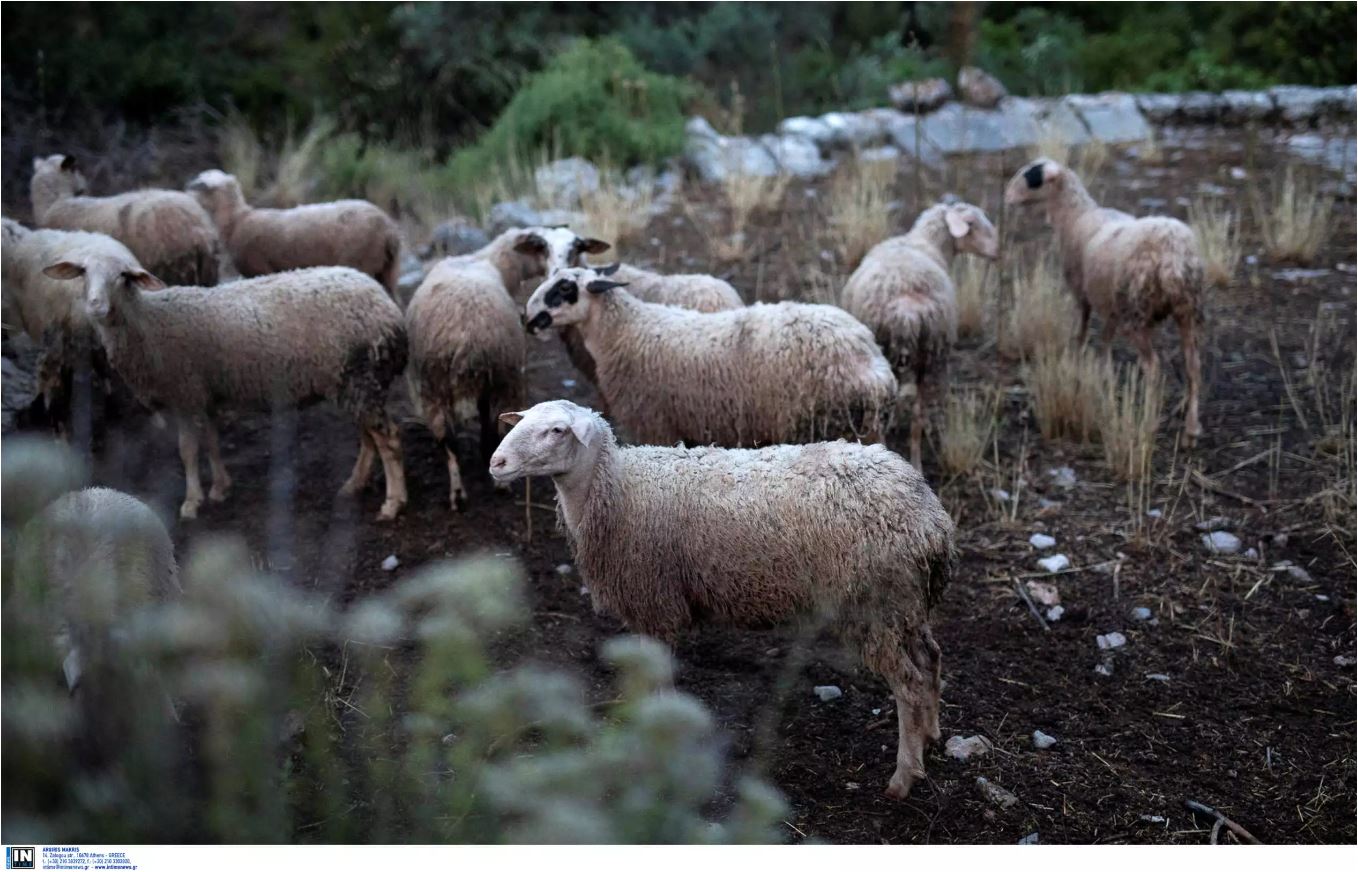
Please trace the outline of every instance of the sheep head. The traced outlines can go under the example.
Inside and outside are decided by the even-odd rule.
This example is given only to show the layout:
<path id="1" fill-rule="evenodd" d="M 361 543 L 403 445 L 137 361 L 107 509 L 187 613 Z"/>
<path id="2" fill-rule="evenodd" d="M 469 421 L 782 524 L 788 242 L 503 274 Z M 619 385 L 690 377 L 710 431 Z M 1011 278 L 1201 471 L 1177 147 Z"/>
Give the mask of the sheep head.
<path id="1" fill-rule="evenodd" d="M 1061 187 L 1065 177 L 1070 171 L 1058 162 L 1042 157 L 1033 161 L 1017 172 L 1006 185 L 1004 202 L 1008 205 L 1018 205 L 1048 200 Z"/>
<path id="2" fill-rule="evenodd" d="M 999 253 L 999 237 L 996 229 L 982 209 L 969 203 L 959 202 L 947 206 L 944 218 L 950 235 L 953 239 L 956 250 L 976 255 L 993 260 L 997 258 Z"/>
<path id="3" fill-rule="evenodd" d="M 626 285 L 606 278 L 613 270 L 609 268 L 570 267 L 553 272 L 531 295 L 525 307 L 526 329 L 532 335 L 545 340 L 545 330 L 550 327 L 559 328 L 586 321 L 595 302 L 593 298 Z"/>
<path id="4" fill-rule="evenodd" d="M 497 482 L 507 482 L 534 475 L 560 475 L 569 473 L 592 461 L 609 427 L 598 414 L 589 409 L 565 400 L 555 400 L 538 404 L 524 411 L 504 413 L 498 418 L 513 428 L 504 438 L 490 460 L 490 473 Z"/>
<path id="5" fill-rule="evenodd" d="M 59 261 L 44 268 L 43 273 L 50 278 L 61 280 L 83 278 L 85 307 L 90 318 L 97 322 L 107 321 L 121 297 L 133 295 L 140 291 L 151 291 L 165 288 L 163 282 L 136 264 L 115 257 L 91 256 L 79 261 Z"/>
<path id="6" fill-rule="evenodd" d="M 73 156 L 57 154 L 46 157 L 35 157 L 33 163 L 33 174 L 30 184 L 30 196 L 36 219 L 40 222 L 48 209 L 57 202 L 68 197 L 84 195 L 87 190 L 87 183 Z"/>
<path id="7" fill-rule="evenodd" d="M 513 249 L 525 258 L 523 274 L 526 278 L 539 278 L 568 267 L 584 266 L 584 255 L 602 253 L 612 248 L 609 243 L 598 239 L 581 237 L 567 227 L 532 227 L 512 232 L 517 234 Z"/>
<path id="8" fill-rule="evenodd" d="M 210 169 L 200 173 L 187 184 L 186 190 L 193 195 L 219 226 L 223 225 L 224 221 L 246 206 L 240 183 L 235 176 L 218 169 Z"/>

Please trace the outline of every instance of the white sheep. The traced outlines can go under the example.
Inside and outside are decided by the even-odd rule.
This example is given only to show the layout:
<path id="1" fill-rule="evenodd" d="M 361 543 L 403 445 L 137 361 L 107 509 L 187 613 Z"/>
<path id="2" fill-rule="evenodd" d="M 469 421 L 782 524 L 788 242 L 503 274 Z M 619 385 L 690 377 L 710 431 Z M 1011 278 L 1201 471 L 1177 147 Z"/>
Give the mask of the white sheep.
<path id="1" fill-rule="evenodd" d="M 750 449 L 619 447 L 608 424 L 597 413 L 560 399 L 504 416 L 514 427 L 491 458 L 490 473 L 501 482 L 540 474 L 554 478 L 560 519 L 571 541 L 576 562 L 596 608 L 619 616 L 629 628 L 672 644 L 684 629 L 703 620 L 754 628 L 807 619 L 825 620 L 890 687 L 896 699 L 899 734 L 896 767 L 886 793 L 903 799 L 924 771 L 923 745 L 940 737 L 941 655 L 927 621 L 955 569 L 954 524 L 918 471 L 883 446 L 836 442 Z"/>
<path id="2" fill-rule="evenodd" d="M 1104 337 L 1110 348 L 1114 334 L 1125 331 L 1137 349 L 1143 370 L 1152 377 L 1159 367 L 1152 340 L 1153 330 L 1166 316 L 1173 316 L 1180 331 L 1187 381 L 1187 407 L 1183 440 L 1191 446 L 1203 433 L 1199 418 L 1200 370 L 1198 339 L 1203 319 L 1203 265 L 1194 232 L 1182 221 L 1162 216 L 1137 218 L 1117 210 L 1099 207 L 1072 170 L 1048 158 L 1037 158 L 1015 174 L 1006 187 L 1005 202 L 1010 205 L 1046 203 L 1049 223 L 1056 229 L 1066 282 L 1081 308 L 1080 342 L 1086 339 L 1091 311 L 1096 311 L 1104 321 Z"/>
<path id="3" fill-rule="evenodd" d="M 108 197 L 85 197 L 86 181 L 70 156 L 55 155 L 44 158 L 35 158 L 30 190 L 35 223 L 45 228 L 102 232 L 124 243 L 146 269 L 170 283 L 203 286 L 215 285 L 218 279 L 218 259 L 222 245 L 210 218 L 192 196 L 178 191 L 155 189 L 139 190 Z"/>
<path id="4" fill-rule="evenodd" d="M 400 232 L 395 222 L 384 211 L 369 201 L 353 199 L 303 205 L 283 210 L 248 206 L 237 178 L 215 168 L 198 174 L 187 186 L 212 219 L 240 275 L 250 277 L 312 266 L 348 266 L 376 278 L 395 299 L 400 262 Z"/>
<path id="5" fill-rule="evenodd" d="M 916 387 L 910 434 L 910 460 L 920 469 L 922 436 L 927 410 L 940 391 L 946 390 L 948 360 L 957 335 L 957 294 L 949 272 L 955 254 L 965 252 L 992 259 L 998 256 L 998 234 L 982 210 L 968 203 L 938 204 L 922 212 L 908 233 L 887 239 L 872 248 L 848 280 L 840 298 L 844 308 L 871 329 L 900 381 L 911 375 Z"/>
<path id="6" fill-rule="evenodd" d="M 831 306 L 783 302 L 708 313 L 643 302 L 595 269 L 577 266 L 556 272 L 535 290 L 525 309 L 529 333 L 575 325 L 596 364 L 599 390 L 618 421 L 637 442 L 668 444 L 681 440 L 689 444 L 753 445 L 806 441 L 853 432 L 869 439 L 881 439 L 889 424 L 898 383 L 869 330 L 845 311 Z"/>
<path id="7" fill-rule="evenodd" d="M 205 434 L 212 477 L 209 500 L 225 500 L 232 482 L 221 459 L 214 416 L 220 408 L 291 408 L 319 399 L 333 399 L 358 420 L 361 446 L 356 465 L 340 493 L 355 495 L 370 477 L 374 455 L 380 456 L 386 479 L 386 495 L 378 520 L 394 519 L 407 500 L 399 432 L 384 408 L 389 386 L 406 365 L 407 339 L 400 309 L 376 280 L 347 267 L 317 267 L 233 282 L 229 293 L 195 287 L 174 287 L 152 294 L 164 284 L 145 271 L 109 275 L 74 261 L 62 261 L 47 268 L 47 275 L 60 279 L 84 278 L 85 304 L 112 366 L 146 406 L 171 413 L 179 422 L 179 448 L 186 475 L 186 496 L 179 512 L 182 518 L 195 518 L 203 498 L 198 465 L 199 429 Z"/>

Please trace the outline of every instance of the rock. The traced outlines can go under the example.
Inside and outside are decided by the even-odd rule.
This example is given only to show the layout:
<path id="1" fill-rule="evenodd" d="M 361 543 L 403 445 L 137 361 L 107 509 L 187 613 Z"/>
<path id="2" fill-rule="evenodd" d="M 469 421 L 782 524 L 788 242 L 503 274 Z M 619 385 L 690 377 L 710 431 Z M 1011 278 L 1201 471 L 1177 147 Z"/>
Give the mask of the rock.
<path id="1" fill-rule="evenodd" d="M 953 90 L 950 84 L 943 78 L 931 78 L 927 79 L 900 82 L 888 88 L 888 99 L 895 108 L 905 112 L 924 113 L 933 111 L 952 98 Z"/>
<path id="2" fill-rule="evenodd" d="M 1001 488 L 994 488 L 989 491 L 989 495 L 998 502 L 1006 502 L 1010 500 L 1010 495 L 1008 491 Z"/>
<path id="3" fill-rule="evenodd" d="M 1242 555 L 1245 559 L 1254 560 L 1259 559 L 1259 555 L 1258 550 L 1252 547 L 1247 549 Z"/>
<path id="4" fill-rule="evenodd" d="M 1275 279 L 1295 283 L 1302 283 L 1327 276 L 1331 270 L 1321 268 L 1321 269 L 1292 268 L 1275 271 L 1273 275 Z"/>
<path id="5" fill-rule="evenodd" d="M 843 692 L 838 686 L 830 685 L 818 686 L 813 687 L 813 693 L 823 702 L 828 702 L 843 696 Z"/>
<path id="6" fill-rule="evenodd" d="M 981 776 L 976 779 L 976 784 L 983 797 L 989 801 L 998 805 L 1003 809 L 1007 809 L 1018 803 L 1018 797 L 1011 792 Z"/>
<path id="7" fill-rule="evenodd" d="M 1113 667 L 1111 662 L 1107 661 L 1104 661 L 1097 664 L 1094 670 L 1097 674 L 1107 677 L 1111 677 L 1113 674 Z"/>
<path id="8" fill-rule="evenodd" d="M 766 135 L 760 138 L 760 142 L 768 151 L 783 171 L 798 178 L 813 178 L 825 175 L 834 165 L 830 162 L 822 159 L 819 147 L 815 142 L 805 137 L 789 135 Z"/>
<path id="9" fill-rule="evenodd" d="M 1210 124 L 1219 120 L 1225 108 L 1224 102 L 1219 95 L 1208 92 L 1191 92 L 1180 95 L 1180 114 L 1184 120 L 1195 123 Z"/>
<path id="10" fill-rule="evenodd" d="M 1138 819 L 1143 822 L 1151 824 L 1166 824 L 1167 821 L 1165 817 L 1158 815 L 1153 815 L 1141 814 Z"/>
<path id="11" fill-rule="evenodd" d="M 963 737 L 955 734 L 946 741 L 944 751 L 946 755 L 960 761 L 965 761 L 974 756 L 982 756 L 989 753 L 992 748 L 991 743 L 984 737 L 979 735 L 967 737 Z"/>
<path id="12" fill-rule="evenodd" d="M 1034 845 L 1039 844 L 1039 832 L 1032 832 L 1021 839 L 1016 843 L 1019 845 Z"/>
<path id="13" fill-rule="evenodd" d="M 1109 650 L 1119 648 L 1125 646 L 1127 640 L 1124 635 L 1119 632 L 1114 631 L 1107 634 L 1097 636 L 1096 641 L 1100 650 Z"/>
<path id="14" fill-rule="evenodd" d="M 1130 616 L 1133 621 L 1142 622 L 1149 621 L 1152 617 L 1152 613 L 1150 609 L 1146 607 L 1135 607 L 1130 611 Z"/>
<path id="15" fill-rule="evenodd" d="M 1238 537 L 1230 533 L 1222 531 L 1215 531 L 1201 536 L 1205 548 L 1212 554 L 1229 555 L 1239 553 L 1241 546 L 1241 542 Z"/>
<path id="16" fill-rule="evenodd" d="M 858 155 L 858 160 L 863 163 L 882 162 L 896 162 L 902 158 L 902 150 L 892 145 L 883 145 L 862 150 Z"/>
<path id="17" fill-rule="evenodd" d="M 419 254 L 419 258 L 424 260 L 473 253 L 489 243 L 490 237 L 485 231 L 462 218 L 458 218 L 442 222 L 435 227 L 431 234 L 429 242 Z"/>
<path id="18" fill-rule="evenodd" d="M 706 119 L 700 116 L 693 116 L 685 123 L 685 139 L 712 140 L 718 140 L 722 138 Z"/>
<path id="19" fill-rule="evenodd" d="M 1323 119 L 1328 113 L 1330 96 L 1326 89 L 1307 86 L 1277 86 L 1269 89 L 1268 93 L 1277 107 L 1278 114 L 1285 123 L 1294 126 L 1310 126 Z"/>
<path id="20" fill-rule="evenodd" d="M 858 112 L 833 112 L 820 116 L 820 120 L 826 125 L 828 132 L 827 146 L 833 149 L 856 150 L 884 143 L 890 135 L 890 126 L 903 120 L 906 116 L 894 110 L 883 109 Z"/>
<path id="21" fill-rule="evenodd" d="M 496 202 L 488 212 L 488 221 L 491 235 L 498 235 L 509 228 L 543 225 L 542 214 L 524 199 Z"/>
<path id="22" fill-rule="evenodd" d="M 1198 522 L 1194 525 L 1197 530 L 1204 532 L 1222 529 L 1230 527 L 1231 523 L 1229 519 L 1223 516 L 1214 516 Z"/>
<path id="23" fill-rule="evenodd" d="M 1147 510 L 1146 515 L 1153 519 L 1159 519 L 1163 517 L 1163 511 L 1158 508 L 1154 508 Z"/>
<path id="24" fill-rule="evenodd" d="M 556 573 L 561 576 L 570 576 L 573 572 L 573 566 L 568 563 L 557 564 L 555 568 Z"/>
<path id="25" fill-rule="evenodd" d="M 1065 613 L 1065 608 L 1059 604 L 1051 607 L 1046 611 L 1045 616 L 1047 621 L 1052 623 L 1059 622 Z"/>
<path id="26" fill-rule="evenodd" d="M 1228 123 L 1239 124 L 1251 121 L 1260 122 L 1267 120 L 1275 111 L 1274 101 L 1267 91 L 1226 90 L 1220 95 L 1221 103 L 1221 120 Z"/>
<path id="27" fill-rule="evenodd" d="M 780 173 L 779 164 L 765 146 L 757 140 L 747 137 L 718 137 L 714 139 L 703 138 L 689 138 L 685 146 L 684 159 L 693 169 L 700 180 L 707 182 L 720 182 L 732 174 L 761 177 L 775 176 Z"/>
<path id="28" fill-rule="evenodd" d="M 384 559 L 381 564 L 381 570 L 389 572 L 394 571 L 400 565 L 400 561 L 395 554 L 391 554 Z"/>
<path id="29" fill-rule="evenodd" d="M 577 381 L 574 379 L 561 379 L 561 385 L 566 388 L 569 389 L 576 387 Z"/>
<path id="30" fill-rule="evenodd" d="M 1009 135 L 1009 126 L 1003 113 L 993 110 L 986 110 L 955 104 L 950 104 L 920 120 L 922 134 L 936 149 L 946 155 L 966 153 L 983 153 L 1003 151 L 1016 147 L 1015 142 Z"/>
<path id="31" fill-rule="evenodd" d="M 402 274 L 398 277 L 397 284 L 398 295 L 408 300 L 422 282 L 425 274 L 422 268 L 414 271 Z"/>
<path id="32" fill-rule="evenodd" d="M 1029 539 L 1029 544 L 1033 547 L 1039 550 L 1045 550 L 1055 546 L 1056 542 L 1055 538 L 1049 535 L 1041 533 L 1033 533 Z"/>
<path id="33" fill-rule="evenodd" d="M 1138 107 L 1135 99 L 1129 94 L 1113 92 L 1094 95 L 1072 95 L 1065 99 L 1084 121 L 1092 137 L 1107 143 L 1123 143 L 1140 142 L 1151 138 L 1153 134 L 1149 124 Z"/>
<path id="34" fill-rule="evenodd" d="M 1138 108 L 1150 122 L 1157 124 L 1164 124 L 1179 117 L 1181 104 L 1180 96 L 1173 94 L 1137 94 L 1134 98 Z"/>
<path id="35" fill-rule="evenodd" d="M 1307 133 L 1295 133 L 1286 138 L 1287 149 L 1310 162 L 1316 163 L 1335 171 L 1343 171 L 1347 179 L 1354 178 L 1355 148 L 1355 140 L 1351 137 L 1330 137 Z"/>
<path id="36" fill-rule="evenodd" d="M 1171 680 L 1169 675 L 1161 673 L 1146 673 L 1144 677 L 1146 680 L 1150 680 L 1167 683 Z"/>
<path id="37" fill-rule="evenodd" d="M 1032 735 L 1033 746 L 1039 750 L 1045 750 L 1050 748 L 1057 743 L 1057 739 L 1039 730 L 1035 730 Z"/>
<path id="38" fill-rule="evenodd" d="M 784 119 L 776 126 L 776 133 L 785 136 L 795 136 L 805 138 L 822 147 L 829 148 L 832 138 L 832 131 L 829 125 L 820 118 L 816 118 L 804 116 L 797 116 Z"/>
<path id="39" fill-rule="evenodd" d="M 1030 595 L 1036 603 L 1046 606 L 1060 605 L 1060 595 L 1058 590 L 1054 585 L 1047 582 L 1028 580 L 1026 586 Z"/>
<path id="40" fill-rule="evenodd" d="M 1076 472 L 1070 466 L 1062 466 L 1048 470 L 1048 474 L 1052 479 L 1054 485 L 1063 489 L 1069 489 L 1074 487 L 1077 482 Z"/>
<path id="41" fill-rule="evenodd" d="M 1054 573 L 1066 569 L 1071 565 L 1069 559 L 1063 554 L 1058 554 L 1045 558 L 1041 559 L 1037 562 L 1040 567 L 1046 571 Z"/>
<path id="42" fill-rule="evenodd" d="M 1289 576 L 1302 583 L 1309 583 L 1313 581 L 1312 577 L 1306 569 L 1300 566 L 1294 565 L 1289 565 L 1286 569 Z"/>
<path id="43" fill-rule="evenodd" d="M 994 108 L 1009 93 L 1000 81 L 980 68 L 972 66 L 963 66 L 958 73 L 958 90 L 961 101 L 980 108 Z"/>
<path id="44" fill-rule="evenodd" d="M 904 154 L 929 166 L 937 167 L 942 165 L 944 159 L 942 154 L 926 137 L 922 126 L 917 116 L 902 115 L 900 119 L 889 126 L 887 132 L 891 142 Z"/>
<path id="45" fill-rule="evenodd" d="M 1358 661 L 1354 656 L 1338 655 L 1333 658 L 1334 664 L 1342 667 L 1355 665 Z"/>

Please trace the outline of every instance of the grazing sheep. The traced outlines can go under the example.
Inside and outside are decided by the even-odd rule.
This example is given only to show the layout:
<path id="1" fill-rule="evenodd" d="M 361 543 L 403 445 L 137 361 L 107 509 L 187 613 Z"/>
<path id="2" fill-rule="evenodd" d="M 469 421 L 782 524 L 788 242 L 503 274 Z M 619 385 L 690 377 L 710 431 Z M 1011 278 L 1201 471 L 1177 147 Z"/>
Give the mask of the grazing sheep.
<path id="1" fill-rule="evenodd" d="M 361 445 L 357 463 L 340 493 L 356 494 L 369 480 L 374 453 L 380 456 L 386 477 L 386 495 L 378 520 L 394 519 L 407 500 L 398 430 L 384 409 L 388 387 L 406 365 L 407 340 L 400 310 L 375 280 L 347 267 L 320 267 L 239 280 L 227 294 L 197 287 L 177 287 L 150 294 L 164 285 L 146 271 L 106 275 L 67 260 L 48 267 L 47 275 L 61 279 L 83 277 L 86 305 L 112 366 L 145 405 L 172 413 L 179 421 L 179 448 L 186 475 L 186 496 L 179 512 L 182 518 L 195 518 L 203 497 L 198 468 L 199 427 L 205 435 L 213 479 L 209 499 L 224 501 L 232 482 L 221 460 L 214 415 L 221 407 L 286 408 L 332 398 L 359 421 Z"/>
<path id="2" fill-rule="evenodd" d="M 45 228 L 101 232 L 123 242 L 145 269 L 174 284 L 209 286 L 217 284 L 220 240 L 210 218 L 192 196 L 178 191 L 156 189 L 140 190 L 107 197 L 85 197 L 86 183 L 71 156 L 56 155 L 35 159 L 30 189 L 35 222 Z"/>
<path id="3" fill-rule="evenodd" d="M 23 577 L 31 580 L 25 591 L 46 600 L 55 620 L 55 636 L 68 689 L 74 692 L 87 670 L 118 656 L 118 628 L 136 608 L 181 592 L 173 544 L 160 518 L 141 501 L 125 493 L 105 488 L 89 488 L 62 496 L 21 529 L 16 551 L 16 564 Z"/>
<path id="4" fill-rule="evenodd" d="M 872 330 L 900 380 L 911 374 L 916 386 L 910 436 L 910 459 L 915 468 L 920 468 L 921 440 L 926 412 L 937 393 L 946 388 L 948 359 L 957 333 L 957 294 L 948 270 L 957 252 L 967 252 L 991 259 L 998 256 L 998 234 L 982 210 L 968 203 L 934 205 L 920 214 L 909 233 L 887 239 L 872 248 L 846 283 L 841 299 L 843 307 Z"/>
<path id="5" fill-rule="evenodd" d="M 251 277 L 300 268 L 320 266 L 348 266 L 374 277 L 396 298 L 399 268 L 400 234 L 396 223 L 380 208 L 366 200 L 344 200 L 304 205 L 286 209 L 257 208 L 247 204 L 237 177 L 215 169 L 202 172 L 186 186 L 212 219 L 241 276 Z"/>
<path id="6" fill-rule="evenodd" d="M 622 264 L 615 264 L 609 267 L 596 268 L 599 273 L 626 285 L 629 293 L 642 301 L 679 307 L 701 312 L 714 312 L 743 307 L 744 303 L 739 294 L 729 283 L 717 277 L 704 274 L 661 274 Z M 559 331 L 572 363 L 592 383 L 597 384 L 596 366 L 585 347 L 583 339 L 576 328 L 568 327 Z M 577 262 L 566 265 L 578 266 L 583 264 Z"/>
<path id="7" fill-rule="evenodd" d="M 927 739 L 938 740 L 942 658 L 927 621 L 957 565 L 953 522 L 918 472 L 884 446 L 837 442 L 750 449 L 619 447 L 608 424 L 594 412 L 559 399 L 502 417 L 514 426 L 492 457 L 490 471 L 500 481 L 550 474 L 557 489 L 559 518 L 571 540 L 575 558 L 596 608 L 619 616 L 629 628 L 673 644 L 682 630 L 703 620 L 754 628 L 811 618 L 827 621 L 873 671 L 887 681 L 896 699 L 899 733 L 896 768 L 886 792 L 903 799 L 924 771 L 923 748 Z"/>
<path id="8" fill-rule="evenodd" d="M 497 434 L 496 415 L 521 401 L 525 341 L 518 308 L 507 291 L 506 278 L 517 279 L 524 256 L 509 249 L 511 268 L 503 272 L 491 260 L 477 254 L 442 259 L 431 269 L 410 300 L 405 314 L 411 357 L 407 375 L 416 409 L 445 451 L 450 482 L 450 504 L 455 511 L 465 506 L 466 495 L 449 430 L 455 426 L 458 403 L 474 402 L 479 414 L 483 457 L 493 450 Z"/>
<path id="9" fill-rule="evenodd" d="M 1197 340 L 1203 319 L 1203 267 L 1194 232 L 1180 220 L 1161 216 L 1137 218 L 1117 210 L 1099 207 L 1072 170 L 1048 158 L 1038 158 L 1016 173 L 1006 187 L 1005 202 L 1012 205 L 1046 202 L 1049 222 L 1056 230 L 1067 284 L 1081 308 L 1080 342 L 1085 341 L 1091 311 L 1097 311 L 1104 321 L 1104 337 L 1107 344 L 1119 330 L 1127 333 L 1138 351 L 1142 367 L 1149 377 L 1159 368 L 1152 342 L 1152 331 L 1166 316 L 1173 316 L 1179 328 L 1188 386 L 1184 439 L 1190 447 L 1203 433 L 1199 418 L 1200 366 Z"/>
<path id="10" fill-rule="evenodd" d="M 557 271 L 535 290 L 526 307 L 528 332 L 576 325 L 597 367 L 598 388 L 619 422 L 639 443 L 668 444 L 681 440 L 690 444 L 753 445 L 813 440 L 850 431 L 880 440 L 889 425 L 897 382 L 868 329 L 843 310 L 830 306 L 794 303 L 762 304 L 710 314 L 640 301 L 595 269 L 579 267 Z"/>

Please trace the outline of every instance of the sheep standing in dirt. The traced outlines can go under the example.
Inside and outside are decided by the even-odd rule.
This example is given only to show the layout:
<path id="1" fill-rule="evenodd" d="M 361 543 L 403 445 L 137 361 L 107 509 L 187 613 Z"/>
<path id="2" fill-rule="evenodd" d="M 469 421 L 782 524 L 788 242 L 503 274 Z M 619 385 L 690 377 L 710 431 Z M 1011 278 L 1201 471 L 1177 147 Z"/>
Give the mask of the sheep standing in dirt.
<path id="1" fill-rule="evenodd" d="M 763 627 L 808 618 L 827 621 L 873 671 L 887 681 L 896 699 L 899 733 L 896 768 L 886 793 L 903 799 L 923 772 L 925 740 L 938 740 L 942 661 L 927 620 L 955 570 L 954 524 L 919 473 L 886 447 L 837 442 L 750 449 L 619 447 L 608 424 L 594 412 L 560 399 L 504 416 L 514 426 L 492 457 L 490 471 L 501 482 L 536 475 L 552 475 L 557 491 L 559 517 L 572 542 L 575 558 L 596 608 L 617 615 L 631 629 L 673 644 L 681 631 L 703 619 L 744 627 Z"/>
<path id="2" fill-rule="evenodd" d="M 845 309 L 871 329 L 900 380 L 912 375 L 916 387 L 910 434 L 910 459 L 915 468 L 920 468 L 922 435 L 927 412 L 938 393 L 946 389 L 948 360 L 958 332 L 956 291 L 949 272 L 953 258 L 960 251 L 992 259 L 998 256 L 998 233 L 980 208 L 964 203 L 933 205 L 919 216 L 908 233 L 885 240 L 872 248 L 846 283 L 840 300 Z"/>
<path id="3" fill-rule="evenodd" d="M 1117 210 L 1099 207 L 1071 169 L 1047 158 L 1038 158 L 1016 173 L 1006 186 L 1005 199 L 1009 205 L 1046 203 L 1049 223 L 1056 229 L 1066 281 L 1081 309 L 1080 342 L 1085 341 L 1091 311 L 1096 311 L 1104 321 L 1104 341 L 1110 345 L 1116 332 L 1126 332 L 1136 348 L 1143 370 L 1150 378 L 1158 369 L 1158 359 L 1153 346 L 1153 330 L 1166 316 L 1173 316 L 1180 331 L 1187 381 L 1187 404 L 1184 439 L 1190 447 L 1203 433 L 1199 418 L 1200 370 L 1198 339 L 1203 320 L 1203 266 L 1194 231 L 1181 221 L 1163 216 L 1137 218 Z"/>
<path id="4" fill-rule="evenodd" d="M 221 242 L 210 218 L 192 196 L 178 191 L 154 189 L 134 191 L 107 197 L 85 197 L 86 183 L 72 157 L 57 155 L 35 159 L 30 189 L 34 219 L 41 227 L 104 233 L 124 243 L 146 270 L 174 284 L 209 286 L 217 284 Z"/>
<path id="5" fill-rule="evenodd" d="M 618 421 L 635 441 L 656 444 L 716 444 L 732 446 L 811 441 L 850 432 L 880 440 L 889 425 L 898 383 L 869 330 L 847 313 L 832 306 L 794 303 L 762 304 L 708 314 L 639 300 L 595 268 L 575 267 L 556 272 L 536 289 L 525 308 L 529 333 L 575 325 L 597 366 L 598 388 Z"/>
<path id="6" fill-rule="evenodd" d="M 236 281 L 228 294 L 198 287 L 175 287 L 153 294 L 163 283 L 145 271 L 109 274 L 68 259 L 48 267 L 47 275 L 60 279 L 84 278 L 85 303 L 112 366 L 145 405 L 170 412 L 179 422 L 179 448 L 186 475 L 186 495 L 179 514 L 194 519 L 203 499 L 198 465 L 199 427 L 205 435 L 213 480 L 209 500 L 225 500 L 232 482 L 222 462 L 213 416 L 219 408 L 293 408 L 319 399 L 332 399 L 358 419 L 361 443 L 358 459 L 341 493 L 355 495 L 369 479 L 375 454 L 381 458 L 386 478 L 386 495 L 378 520 L 394 519 L 407 500 L 398 430 L 384 410 L 388 387 L 406 366 L 407 340 L 400 310 L 376 280 L 346 267 L 320 267 Z"/>
<path id="7" fill-rule="evenodd" d="M 395 299 L 399 269 L 400 233 L 396 223 L 380 208 L 365 200 L 344 200 L 304 205 L 286 209 L 256 208 L 247 204 L 237 177 L 215 169 L 202 172 L 186 186 L 211 217 L 231 257 L 242 276 L 251 277 L 300 268 L 322 266 L 348 266 L 376 278 Z"/>
<path id="8" fill-rule="evenodd" d="M 701 312 L 714 312 L 743 307 L 744 303 L 737 290 L 724 280 L 707 274 L 661 274 L 623 264 L 596 268 L 599 273 L 625 285 L 633 296 L 645 302 L 674 306 Z M 568 327 L 561 330 L 560 334 L 573 364 L 592 384 L 597 384 L 597 367 L 576 327 Z M 567 266 L 583 265 L 578 262 Z"/>

